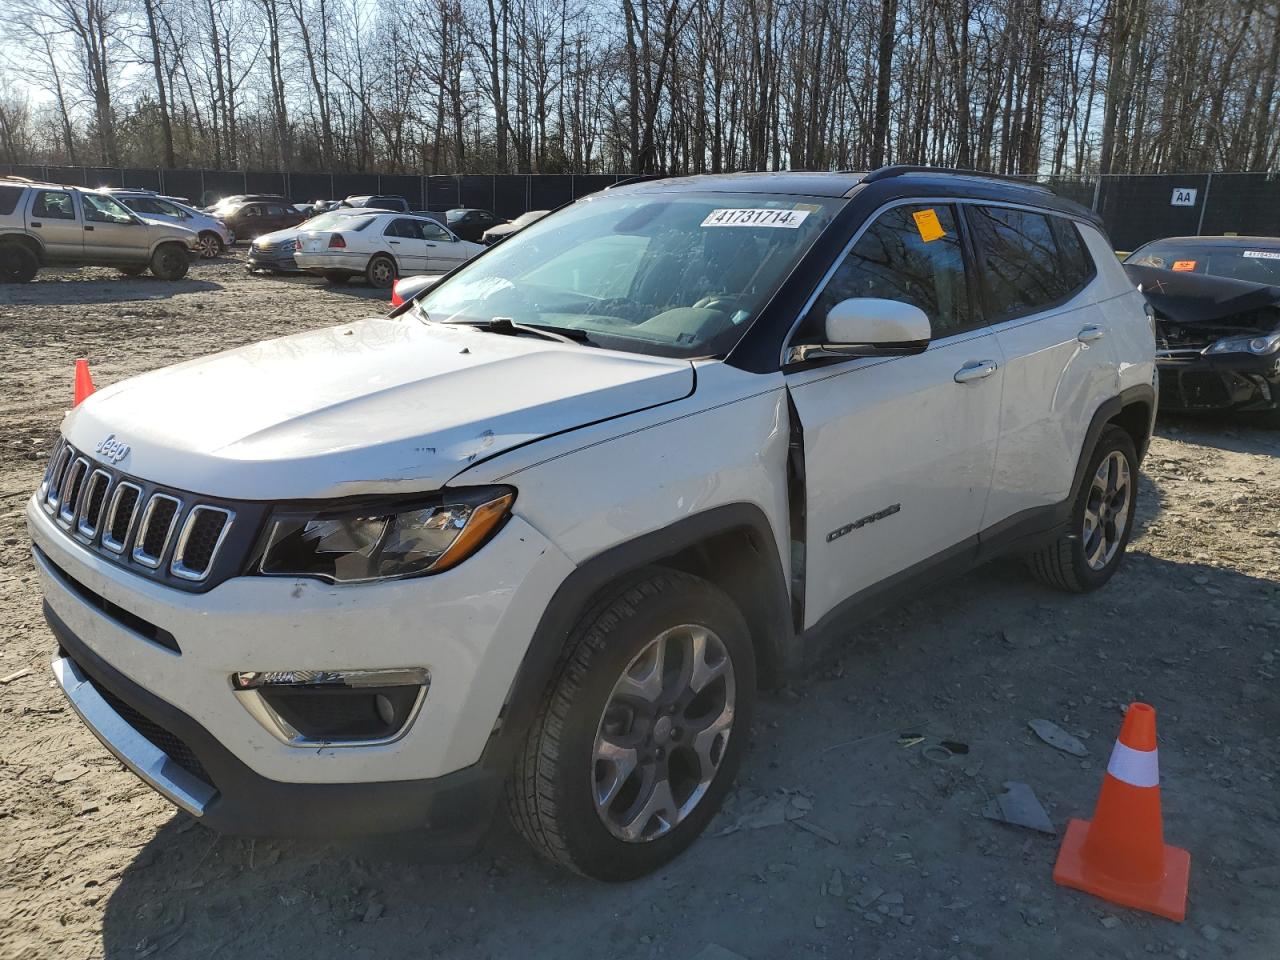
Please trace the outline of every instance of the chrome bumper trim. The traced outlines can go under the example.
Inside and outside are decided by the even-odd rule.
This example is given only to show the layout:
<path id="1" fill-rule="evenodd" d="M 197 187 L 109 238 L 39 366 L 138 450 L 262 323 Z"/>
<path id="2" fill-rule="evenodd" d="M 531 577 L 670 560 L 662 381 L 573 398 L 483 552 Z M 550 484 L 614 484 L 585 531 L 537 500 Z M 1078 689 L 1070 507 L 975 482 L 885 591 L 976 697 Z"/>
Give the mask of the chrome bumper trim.
<path id="1" fill-rule="evenodd" d="M 181 767 L 122 718 L 97 691 L 77 665 L 70 658 L 60 657 L 52 661 L 52 670 L 68 701 L 84 723 L 113 755 L 145 782 L 173 803 L 193 816 L 201 817 L 217 791 Z"/>

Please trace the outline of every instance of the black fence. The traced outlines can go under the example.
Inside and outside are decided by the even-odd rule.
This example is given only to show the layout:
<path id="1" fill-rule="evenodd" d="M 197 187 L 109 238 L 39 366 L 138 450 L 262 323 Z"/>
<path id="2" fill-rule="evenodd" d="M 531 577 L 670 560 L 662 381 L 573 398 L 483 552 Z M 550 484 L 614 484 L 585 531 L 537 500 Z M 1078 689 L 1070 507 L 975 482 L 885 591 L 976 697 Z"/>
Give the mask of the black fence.
<path id="1" fill-rule="evenodd" d="M 222 196 L 247 193 L 280 193 L 296 203 L 372 194 L 405 196 L 412 209 L 445 210 L 456 207 L 481 207 L 508 219 L 530 210 L 553 208 L 601 189 L 630 175 L 441 175 L 431 176 L 348 173 L 295 173 L 0 165 L 0 172 L 36 179 L 76 185 L 147 188 L 207 205 Z M 1175 235 L 1222 234 L 1280 236 L 1280 173 L 1203 173 L 1180 175 L 1112 175 L 1088 178 L 1038 178 L 1059 193 L 1101 213 L 1116 249 L 1131 250 L 1152 239 Z"/>
<path id="2" fill-rule="evenodd" d="M 144 188 L 185 199 L 202 206 L 228 195 L 256 193 L 280 194 L 297 203 L 374 194 L 403 196 L 412 209 L 441 211 L 459 207 L 485 208 L 504 218 L 513 218 L 530 210 L 551 209 L 612 184 L 630 175 L 446 175 L 430 176 L 348 173 L 284 173 L 274 172 L 0 165 L 0 172 L 40 180 L 84 186 Z"/>

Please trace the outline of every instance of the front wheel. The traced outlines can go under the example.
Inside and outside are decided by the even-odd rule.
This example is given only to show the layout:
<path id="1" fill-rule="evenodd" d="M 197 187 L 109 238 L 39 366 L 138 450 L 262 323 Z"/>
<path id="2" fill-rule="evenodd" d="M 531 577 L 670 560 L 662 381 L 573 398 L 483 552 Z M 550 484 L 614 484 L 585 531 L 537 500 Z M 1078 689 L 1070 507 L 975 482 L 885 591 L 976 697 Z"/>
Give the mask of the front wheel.
<path id="1" fill-rule="evenodd" d="M 546 697 L 517 760 L 507 791 L 512 822 L 537 851 L 550 860 L 591 878 L 614 881 L 636 878 L 661 867 L 692 843 L 719 809 L 746 747 L 755 695 L 755 662 L 748 629 L 739 611 L 724 593 L 705 580 L 677 571 L 655 569 L 620 588 L 588 612 L 569 639 Z"/>
<path id="2" fill-rule="evenodd" d="M 380 289 L 386 289 L 392 287 L 397 277 L 397 270 L 395 262 L 387 255 L 376 255 L 369 261 L 366 271 L 366 279 L 370 286 Z"/>
<path id="3" fill-rule="evenodd" d="M 1042 582 L 1068 592 L 1088 592 L 1103 586 L 1119 568 L 1132 531 L 1138 484 L 1138 467 L 1136 451 L 1130 434 L 1115 425 L 1108 425 L 1104 429 L 1091 456 L 1073 505 L 1069 530 L 1055 542 L 1040 549 L 1027 558 L 1033 575 Z"/>
<path id="4" fill-rule="evenodd" d="M 187 274 L 189 267 L 189 259 L 185 248 L 177 244 L 169 243 L 160 246 L 154 253 L 150 262 L 151 273 L 158 278 L 167 281 L 175 281 L 181 279 Z"/>
<path id="5" fill-rule="evenodd" d="M 224 248 L 223 242 L 217 234 L 210 232 L 204 232 L 199 235 L 197 249 L 202 259 L 212 259 L 222 255 Z"/>

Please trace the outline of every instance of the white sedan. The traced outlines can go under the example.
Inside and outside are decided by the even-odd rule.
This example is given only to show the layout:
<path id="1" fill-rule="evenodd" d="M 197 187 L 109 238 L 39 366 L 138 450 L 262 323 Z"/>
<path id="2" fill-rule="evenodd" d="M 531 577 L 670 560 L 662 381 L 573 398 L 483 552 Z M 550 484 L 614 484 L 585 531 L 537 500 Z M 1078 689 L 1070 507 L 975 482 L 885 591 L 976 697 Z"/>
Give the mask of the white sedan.
<path id="1" fill-rule="evenodd" d="M 353 276 L 363 276 L 371 286 L 389 289 L 400 276 L 447 273 L 485 249 L 483 245 L 462 240 L 440 223 L 430 218 L 391 212 L 344 218 L 340 223 L 330 223 L 319 229 L 301 229 L 296 243 L 295 261 L 302 270 L 325 278 L 331 283 L 344 283 Z"/>

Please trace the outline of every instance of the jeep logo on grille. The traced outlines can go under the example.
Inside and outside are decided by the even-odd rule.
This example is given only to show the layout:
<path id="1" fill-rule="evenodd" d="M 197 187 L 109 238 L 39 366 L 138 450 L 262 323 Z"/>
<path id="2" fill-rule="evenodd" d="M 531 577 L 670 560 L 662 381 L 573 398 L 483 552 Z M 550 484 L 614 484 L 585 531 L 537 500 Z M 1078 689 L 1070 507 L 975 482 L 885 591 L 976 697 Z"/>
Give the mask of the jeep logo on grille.
<path id="1" fill-rule="evenodd" d="M 129 445 L 116 439 L 114 434 L 110 434 L 96 445 L 95 451 L 105 460 L 113 464 L 119 463 L 128 456 L 131 450 Z"/>

